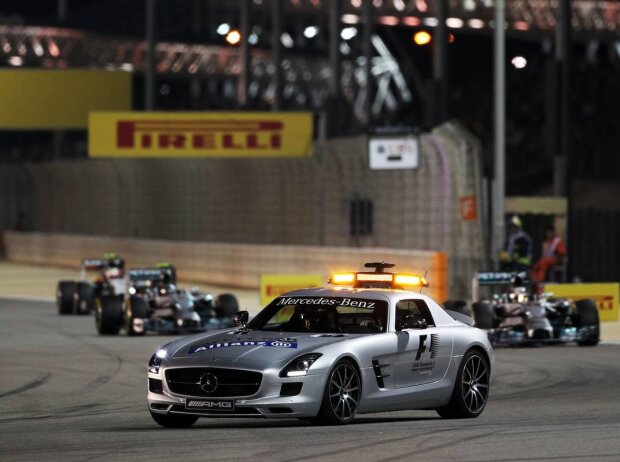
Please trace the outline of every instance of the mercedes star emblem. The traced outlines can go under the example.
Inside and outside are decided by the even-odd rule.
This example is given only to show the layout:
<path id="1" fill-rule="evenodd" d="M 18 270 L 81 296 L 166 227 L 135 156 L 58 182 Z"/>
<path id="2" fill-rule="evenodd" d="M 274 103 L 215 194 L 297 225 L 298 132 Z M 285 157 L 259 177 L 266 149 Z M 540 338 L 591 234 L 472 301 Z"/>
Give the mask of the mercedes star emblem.
<path id="1" fill-rule="evenodd" d="M 208 372 L 201 375 L 200 379 L 199 384 L 202 390 L 206 393 L 213 393 L 217 389 L 218 385 L 218 381 L 217 377 L 213 374 Z"/>

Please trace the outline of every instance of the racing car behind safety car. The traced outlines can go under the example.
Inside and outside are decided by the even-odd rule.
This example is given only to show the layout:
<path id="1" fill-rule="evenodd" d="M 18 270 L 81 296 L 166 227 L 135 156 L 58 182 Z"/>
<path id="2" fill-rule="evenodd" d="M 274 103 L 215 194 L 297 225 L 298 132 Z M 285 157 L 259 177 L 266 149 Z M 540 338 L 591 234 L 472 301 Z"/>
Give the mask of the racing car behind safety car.
<path id="1" fill-rule="evenodd" d="M 128 335 L 142 335 L 148 332 L 172 334 L 184 334 L 222 328 L 231 326 L 233 317 L 238 311 L 238 301 L 233 294 L 220 294 L 215 301 L 213 295 L 194 289 L 181 289 L 176 286 L 176 268 L 168 264 L 161 264 L 153 268 L 135 268 L 128 271 L 129 288 L 126 295 L 121 300 L 117 297 L 102 297 L 97 305 L 95 320 L 97 330 L 100 334 L 115 335 L 123 328 Z"/>
<path id="2" fill-rule="evenodd" d="M 90 314 L 95 308 L 97 299 L 101 297 L 123 296 L 126 289 L 126 284 L 124 270 L 125 264 L 124 259 L 113 253 L 108 253 L 102 258 L 86 258 L 81 261 L 80 281 L 59 281 L 56 290 L 56 303 L 59 314 Z M 88 281 L 88 275 L 96 272 L 92 280 Z"/>
<path id="3" fill-rule="evenodd" d="M 594 346 L 599 343 L 600 331 L 600 324 L 598 312 L 595 302 L 587 299 L 574 302 L 567 299 L 557 298 L 549 293 L 539 295 L 531 293 L 529 289 L 530 282 L 527 272 L 482 272 L 475 275 L 472 282 L 472 294 L 474 302 L 470 307 L 477 327 L 486 331 L 493 345 L 532 345 L 575 342 L 580 346 Z M 468 308 L 465 302 L 451 301 L 444 304 L 445 308 L 452 308 L 467 314 Z M 486 298 L 479 296 L 482 288 L 502 288 Z"/>

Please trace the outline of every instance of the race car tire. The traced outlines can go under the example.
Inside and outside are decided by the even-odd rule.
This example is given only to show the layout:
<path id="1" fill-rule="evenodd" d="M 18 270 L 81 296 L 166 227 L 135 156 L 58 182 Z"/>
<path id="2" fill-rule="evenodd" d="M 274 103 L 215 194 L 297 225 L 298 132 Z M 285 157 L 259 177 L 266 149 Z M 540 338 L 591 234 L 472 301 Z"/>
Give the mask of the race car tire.
<path id="1" fill-rule="evenodd" d="M 116 296 L 104 296 L 99 301 L 96 312 L 95 320 L 98 333 L 102 335 L 117 335 L 120 329 L 123 325 L 123 314 L 122 299 Z"/>
<path id="2" fill-rule="evenodd" d="M 464 356 L 459 367 L 454 388 L 450 400 L 447 405 L 435 411 L 443 418 L 457 419 L 462 418 L 474 418 L 479 416 L 483 411 L 489 396 L 490 376 L 489 364 L 487 358 L 480 350 L 472 349 L 467 352 Z"/>
<path id="3" fill-rule="evenodd" d="M 482 329 L 492 329 L 494 326 L 494 316 L 492 307 L 490 304 L 481 302 L 476 302 L 472 304 L 473 316 L 475 323 L 475 327 Z"/>
<path id="4" fill-rule="evenodd" d="M 217 297 L 215 309 L 218 317 L 233 317 L 239 310 L 239 304 L 237 299 L 235 295 L 226 293 L 227 294 L 221 294 Z"/>
<path id="5" fill-rule="evenodd" d="M 75 304 L 74 305 L 75 314 L 90 314 L 94 308 L 95 300 L 95 293 L 94 286 L 87 282 L 78 282 L 76 285 L 76 289 L 74 295 L 75 299 L 74 300 Z"/>
<path id="6" fill-rule="evenodd" d="M 443 306 L 445 310 L 457 312 L 463 314 L 467 316 L 472 317 L 472 312 L 466 301 L 460 300 L 449 300 L 444 302 Z"/>
<path id="7" fill-rule="evenodd" d="M 149 309 L 148 302 L 144 298 L 137 296 L 131 296 L 129 302 L 129 308 L 125 315 L 125 330 L 127 334 L 133 336 L 144 335 L 145 333 L 144 328 L 140 331 L 136 330 L 134 324 L 134 319 L 145 319 L 149 318 Z"/>
<path id="8" fill-rule="evenodd" d="M 198 416 L 178 414 L 160 414 L 151 412 L 151 416 L 156 423 L 164 427 L 169 428 L 187 428 L 191 426 L 198 420 Z"/>
<path id="9" fill-rule="evenodd" d="M 362 386 L 361 377 L 356 366 L 349 359 L 344 359 L 337 362 L 328 375 L 322 400 L 320 411 L 315 420 L 318 423 L 333 425 L 341 425 L 350 423 L 357 413 L 361 396 Z"/>
<path id="10" fill-rule="evenodd" d="M 595 302 L 590 299 L 586 299 L 582 300 L 575 301 L 576 311 L 577 311 L 576 322 L 578 328 L 587 327 L 594 327 L 593 331 L 585 338 L 577 342 L 579 346 L 595 346 L 599 343 L 600 337 L 600 323 L 598 310 Z"/>
<path id="11" fill-rule="evenodd" d="M 76 283 L 72 281 L 60 281 L 57 286 L 56 297 L 56 302 L 59 315 L 71 314 L 73 313 L 74 305 L 74 295 L 76 287 Z"/>

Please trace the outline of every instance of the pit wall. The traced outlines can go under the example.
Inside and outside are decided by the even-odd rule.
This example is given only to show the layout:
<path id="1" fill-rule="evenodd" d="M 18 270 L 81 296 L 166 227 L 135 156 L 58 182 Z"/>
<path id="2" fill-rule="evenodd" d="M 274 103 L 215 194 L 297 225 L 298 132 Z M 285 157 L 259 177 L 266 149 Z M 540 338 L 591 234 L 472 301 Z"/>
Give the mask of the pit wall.
<path id="1" fill-rule="evenodd" d="M 447 269 L 445 253 L 436 252 L 373 248 L 367 249 L 274 245 L 226 244 L 119 238 L 45 233 L 20 232 L 3 232 L 3 240 L 8 261 L 79 269 L 83 257 L 100 257 L 104 254 L 112 251 L 125 258 L 127 267 L 148 267 L 162 261 L 173 263 L 176 267 L 179 278 L 186 281 L 248 289 L 259 289 L 260 274 L 275 273 L 302 273 L 323 275 L 326 283 L 331 272 L 361 270 L 363 262 L 386 260 L 396 264 L 400 271 L 416 272 L 421 268 L 427 268 L 431 287 L 423 291 L 437 300 L 444 300 L 447 295 Z"/>
<path id="2" fill-rule="evenodd" d="M 244 244 L 267 246 L 313 246 L 308 255 L 321 251 L 317 247 L 344 248 L 343 253 L 376 252 L 381 249 L 441 252 L 447 256 L 449 296 L 453 298 L 468 298 L 471 275 L 483 265 L 480 146 L 462 127 L 449 122 L 429 133 L 420 134 L 420 167 L 407 170 L 369 170 L 366 136 L 316 142 L 314 156 L 305 158 L 265 159 L 126 159 L 68 160 L 20 165 L 0 164 L 0 229 L 12 229 L 18 209 L 26 213 L 26 230 L 47 233 L 89 235 L 142 240 L 184 241 L 220 244 Z M 373 201 L 373 232 L 366 236 L 350 236 L 349 202 L 355 198 Z M 464 220 L 462 210 L 463 198 L 473 199 L 478 212 Z M 415 268 L 430 272 L 430 266 Z M 378 259 L 389 261 L 389 257 L 378 255 Z M 366 257 L 354 259 L 356 266 Z"/>

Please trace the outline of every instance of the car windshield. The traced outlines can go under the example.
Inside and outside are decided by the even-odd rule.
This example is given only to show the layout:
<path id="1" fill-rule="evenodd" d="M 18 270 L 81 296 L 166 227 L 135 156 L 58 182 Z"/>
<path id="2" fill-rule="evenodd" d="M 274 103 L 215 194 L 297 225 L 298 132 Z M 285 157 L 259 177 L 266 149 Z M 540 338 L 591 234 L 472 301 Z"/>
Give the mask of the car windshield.
<path id="1" fill-rule="evenodd" d="M 247 327 L 254 330 L 289 332 L 327 333 L 378 333 L 386 331 L 387 319 L 387 301 L 371 299 L 340 297 L 281 297 L 276 299 L 265 308 L 249 323 Z"/>

